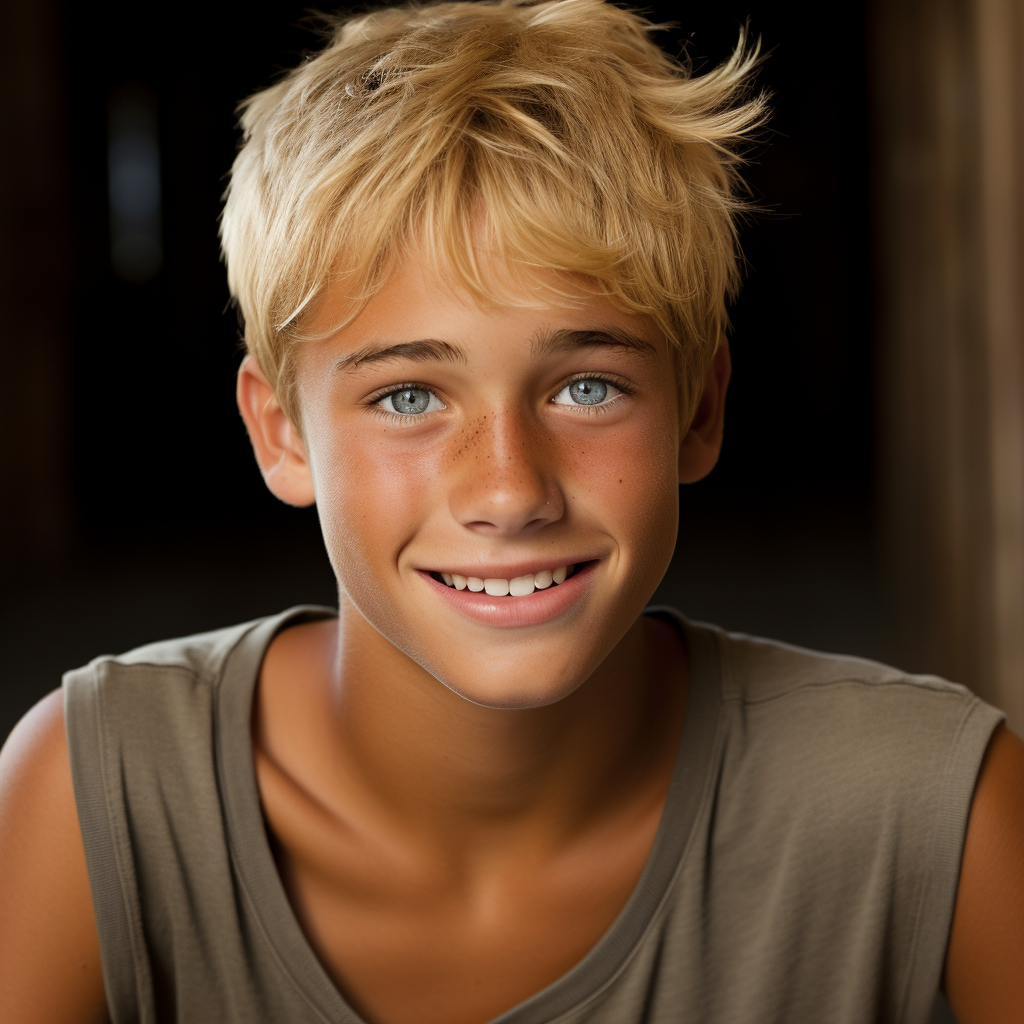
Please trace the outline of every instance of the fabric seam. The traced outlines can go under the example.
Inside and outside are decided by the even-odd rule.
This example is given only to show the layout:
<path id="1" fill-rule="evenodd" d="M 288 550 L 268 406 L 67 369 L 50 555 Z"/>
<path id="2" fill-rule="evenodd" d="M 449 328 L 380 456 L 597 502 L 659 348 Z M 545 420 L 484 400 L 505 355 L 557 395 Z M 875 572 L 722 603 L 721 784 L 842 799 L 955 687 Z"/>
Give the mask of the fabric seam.
<path id="1" fill-rule="evenodd" d="M 228 846 L 234 876 L 249 908 L 252 919 L 256 922 L 261 936 L 283 976 L 287 979 L 293 990 L 324 1024 L 336 1024 L 329 1015 L 325 1015 L 293 973 L 285 959 L 281 956 L 276 942 L 268 930 L 250 890 L 247 878 L 238 861 L 234 841 L 234 832 L 227 818 L 227 807 L 222 797 L 220 803 L 225 835 L 229 837 Z M 216 745 L 217 783 L 219 790 L 224 772 L 220 722 L 221 717 L 220 688 L 232 657 L 238 648 L 251 633 L 275 617 L 271 616 L 255 623 L 239 637 L 223 658 L 212 684 L 215 689 L 215 698 L 213 702 L 213 733 Z M 354 1017 L 353 1024 L 365 1024 L 360 1018 Z"/>
<path id="2" fill-rule="evenodd" d="M 954 689 L 948 685 L 938 685 L 922 681 L 918 682 L 906 677 L 878 680 L 873 680 L 852 676 L 848 676 L 829 680 L 805 682 L 779 693 L 763 697 L 748 697 L 740 693 L 723 696 L 723 700 L 748 706 L 757 706 L 781 700 L 809 689 L 819 689 L 828 687 L 850 685 L 877 687 L 890 687 L 897 686 L 917 690 L 925 689 L 931 692 L 962 698 L 966 696 L 975 696 L 961 686 Z"/>
<path id="3" fill-rule="evenodd" d="M 928 896 L 934 888 L 936 870 L 930 870 L 921 882 L 914 927 L 897 1015 L 898 1020 L 905 1020 L 912 994 L 915 979 L 921 968 L 919 964 L 919 950 L 924 932 L 925 919 L 928 915 Z M 938 813 L 929 834 L 929 847 L 935 850 L 937 837 L 941 834 L 944 824 L 943 809 L 947 807 L 956 785 L 957 757 L 968 725 L 973 717 L 984 707 L 978 697 L 973 697 L 962 717 L 953 740 L 949 748 L 938 805 Z M 954 886 L 958 883 L 966 831 L 960 840 Z M 971 800 L 980 767 L 980 762 L 975 771 L 971 791 Z M 969 819 L 970 805 L 968 805 L 964 823 Z M 992 739 L 990 730 L 985 746 Z M 944 947 L 948 946 L 948 931 Z M 955 907 L 955 893 L 952 901 Z"/>
<path id="4" fill-rule="evenodd" d="M 709 770 L 705 778 L 700 800 L 691 830 L 681 854 L 656 908 L 652 913 L 649 922 L 624 960 L 612 975 L 590 996 L 551 1020 L 550 1024 L 558 1024 L 587 1009 L 608 992 L 639 953 L 653 929 L 661 923 L 667 906 L 690 854 L 693 843 L 697 841 L 697 823 L 701 820 L 712 794 L 713 787 L 717 779 L 717 772 Z M 717 766 L 722 744 L 724 740 L 725 724 L 720 715 L 708 765 Z"/>
<path id="5" fill-rule="evenodd" d="M 112 839 L 112 847 L 121 893 L 122 906 L 125 916 L 135 975 L 136 1006 L 141 1020 L 146 1020 L 152 985 L 142 930 L 141 917 L 137 903 L 138 886 L 130 854 L 130 843 L 125 834 L 127 823 L 116 816 L 111 789 L 111 745 L 104 712 L 104 694 L 97 671 L 95 689 L 97 709 L 97 723 L 104 801 Z"/>

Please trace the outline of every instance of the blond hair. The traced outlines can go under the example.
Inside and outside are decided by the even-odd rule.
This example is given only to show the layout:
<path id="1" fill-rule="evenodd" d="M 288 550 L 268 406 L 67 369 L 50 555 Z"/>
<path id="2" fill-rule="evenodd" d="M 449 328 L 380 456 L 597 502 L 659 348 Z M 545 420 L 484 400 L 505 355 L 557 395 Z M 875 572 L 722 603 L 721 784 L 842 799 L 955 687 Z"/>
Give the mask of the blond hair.
<path id="1" fill-rule="evenodd" d="M 328 42 L 320 52 L 241 105 L 242 144 L 232 169 L 220 231 L 230 290 L 244 318 L 245 341 L 294 420 L 292 344 L 327 283 L 340 280 L 351 302 L 349 320 L 386 281 L 397 260 L 414 248 L 479 302 L 518 301 L 511 291 L 502 296 L 481 260 L 481 239 L 522 295 L 538 268 L 584 278 L 624 312 L 649 315 L 677 348 L 683 416 L 693 409 L 727 316 L 726 305 L 739 283 L 736 214 L 746 206 L 739 196 L 739 146 L 766 117 L 765 96 L 748 97 L 748 85 L 758 54 L 743 38 L 727 62 L 698 77 L 649 39 L 656 26 L 637 14 L 598 0 L 483 0 L 389 7 L 356 17 L 330 19 Z"/>

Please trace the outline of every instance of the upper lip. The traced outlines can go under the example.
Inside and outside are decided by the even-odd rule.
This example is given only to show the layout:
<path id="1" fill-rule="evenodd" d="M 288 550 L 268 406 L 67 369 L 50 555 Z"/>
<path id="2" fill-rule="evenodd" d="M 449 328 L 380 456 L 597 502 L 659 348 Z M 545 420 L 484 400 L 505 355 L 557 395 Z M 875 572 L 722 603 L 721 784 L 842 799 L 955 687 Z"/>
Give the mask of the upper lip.
<path id="1" fill-rule="evenodd" d="M 439 572 L 482 579 L 512 579 L 546 570 L 597 560 L 600 557 L 593 554 L 586 554 L 581 556 L 549 556 L 497 563 L 470 566 L 466 565 L 454 566 L 450 563 L 439 563 L 429 566 L 419 566 L 422 572 Z"/>

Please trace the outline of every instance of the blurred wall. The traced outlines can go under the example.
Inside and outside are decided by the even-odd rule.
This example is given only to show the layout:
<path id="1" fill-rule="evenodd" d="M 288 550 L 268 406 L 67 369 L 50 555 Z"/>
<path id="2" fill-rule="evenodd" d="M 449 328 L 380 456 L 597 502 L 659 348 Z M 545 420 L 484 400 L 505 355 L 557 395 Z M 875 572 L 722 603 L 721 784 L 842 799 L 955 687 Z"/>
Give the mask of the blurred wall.
<path id="1" fill-rule="evenodd" d="M 4 385 L 0 411 L 0 509 L 4 510 L 0 539 L 0 565 L 56 557 L 65 550 L 71 527 L 69 472 L 69 352 L 68 287 L 71 270 L 64 78 L 59 51 L 51 45 L 61 30 L 59 6 L 50 0 L 0 4 L 0 197 L 0 299 Z"/>
<path id="2" fill-rule="evenodd" d="M 878 200 L 876 216 L 880 274 L 879 338 L 882 421 L 879 446 L 883 481 L 881 510 L 898 656 L 911 668 L 936 672 L 963 682 L 1006 711 L 1013 728 L 1024 733 L 1024 66 L 1024 7 L 1019 0 L 887 0 L 875 6 L 873 21 Z"/>

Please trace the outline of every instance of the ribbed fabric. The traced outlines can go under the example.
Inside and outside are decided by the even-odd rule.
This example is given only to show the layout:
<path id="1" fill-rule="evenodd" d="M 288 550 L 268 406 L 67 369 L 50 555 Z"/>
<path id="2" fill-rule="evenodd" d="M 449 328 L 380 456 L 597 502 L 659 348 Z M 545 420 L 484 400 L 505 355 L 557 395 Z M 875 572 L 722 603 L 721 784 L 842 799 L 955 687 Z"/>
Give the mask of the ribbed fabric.
<path id="1" fill-rule="evenodd" d="M 958 686 L 932 677 L 911 677 L 869 661 L 823 655 L 690 623 L 668 609 L 653 609 L 683 633 L 691 663 L 687 718 L 663 818 L 644 872 L 619 916 L 586 957 L 555 983 L 500 1016 L 493 1024 L 922 1024 L 928 1020 L 944 958 L 970 801 L 981 757 L 1001 714 Z M 361 1024 L 314 955 L 294 915 L 277 874 L 260 811 L 249 727 L 254 688 L 264 652 L 275 634 L 290 625 L 331 614 L 329 609 L 297 608 L 273 618 L 99 660 L 65 677 L 65 705 L 73 778 L 99 929 L 109 1007 L 114 1024 L 181 1022 L 185 1024 Z"/>

